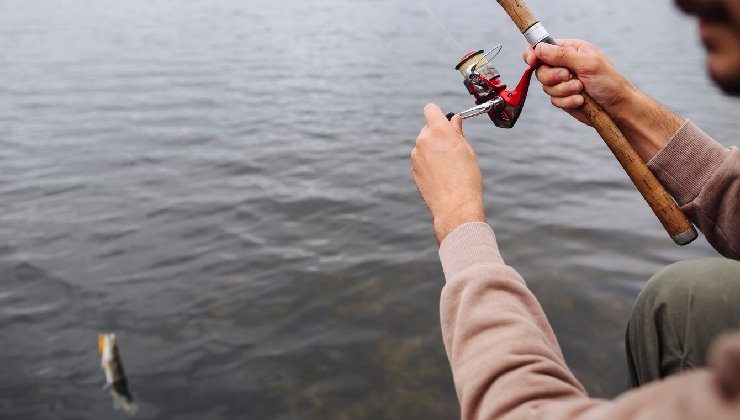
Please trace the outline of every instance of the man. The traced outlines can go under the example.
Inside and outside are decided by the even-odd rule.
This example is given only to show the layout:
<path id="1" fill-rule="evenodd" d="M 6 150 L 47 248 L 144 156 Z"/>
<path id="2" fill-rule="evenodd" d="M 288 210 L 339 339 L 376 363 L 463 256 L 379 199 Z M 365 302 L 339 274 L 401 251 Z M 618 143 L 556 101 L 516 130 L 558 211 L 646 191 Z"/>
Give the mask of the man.
<path id="1" fill-rule="evenodd" d="M 447 282 L 441 296 L 441 320 L 444 342 L 452 370 L 463 418 L 593 418 L 606 419 L 639 418 L 740 419 L 740 331 L 714 339 L 721 332 L 740 328 L 740 262 L 730 260 L 740 258 L 740 151 L 721 146 L 688 121 L 684 121 L 631 85 L 600 52 L 586 42 L 571 40 L 553 46 L 541 44 L 525 53 L 525 60 L 531 64 L 537 56 L 544 64 L 536 73 L 554 104 L 586 123 L 578 108 L 584 101 L 580 94 L 584 89 L 608 111 L 641 156 L 715 248 L 727 258 L 678 263 L 655 276 L 639 296 L 628 326 L 627 348 L 632 384 L 637 386 L 689 368 L 696 368 L 633 390 L 612 401 L 590 399 L 566 365 L 556 339 L 542 309 L 517 272 L 503 262 L 484 211 L 481 173 L 473 150 L 462 133 L 462 119 L 457 115 L 449 123 L 438 106 L 430 104 L 423 110 L 428 124 L 422 129 L 412 154 L 414 180 L 432 215 L 435 234 L 440 244 L 440 257 Z M 703 40 L 708 50 L 708 66 L 713 79 L 729 94 L 740 95 L 740 1 L 722 0 L 679 1 L 680 8 L 700 17 Z"/>

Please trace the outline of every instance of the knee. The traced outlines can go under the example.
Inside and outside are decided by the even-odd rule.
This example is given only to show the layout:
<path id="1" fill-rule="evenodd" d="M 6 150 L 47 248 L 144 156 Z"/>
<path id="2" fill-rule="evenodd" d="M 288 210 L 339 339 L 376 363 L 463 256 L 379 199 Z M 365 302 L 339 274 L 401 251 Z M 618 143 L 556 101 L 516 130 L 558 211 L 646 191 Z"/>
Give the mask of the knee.
<path id="1" fill-rule="evenodd" d="M 646 313 L 650 313 L 661 307 L 665 309 L 672 310 L 690 305 L 695 309 L 728 305 L 736 305 L 740 296 L 740 262 L 723 258 L 706 258 L 696 260 L 682 261 L 668 266 L 654 275 L 647 283 L 638 296 L 632 311 L 632 318 Z"/>
<path id="2" fill-rule="evenodd" d="M 651 277 L 639 294 L 636 301 L 635 306 L 643 306 L 661 304 L 672 306 L 680 302 L 685 302 L 687 297 L 692 290 L 696 289 L 699 284 L 706 281 L 705 277 L 693 275 L 697 265 L 705 261 L 703 260 L 692 260 L 690 261 L 683 261 L 672 264 L 664 268 Z"/>

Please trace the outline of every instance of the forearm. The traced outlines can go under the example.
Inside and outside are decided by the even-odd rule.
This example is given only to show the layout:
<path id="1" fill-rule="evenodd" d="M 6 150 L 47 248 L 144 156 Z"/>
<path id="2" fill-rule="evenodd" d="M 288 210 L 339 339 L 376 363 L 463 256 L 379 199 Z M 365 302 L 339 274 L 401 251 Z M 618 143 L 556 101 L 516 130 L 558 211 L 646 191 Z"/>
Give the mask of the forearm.
<path id="1" fill-rule="evenodd" d="M 566 366 L 554 334 L 539 304 L 515 270 L 505 265 L 499 254 L 494 235 L 490 228 L 482 223 L 469 223 L 454 231 L 442 244 L 440 255 L 447 280 L 441 299 L 441 319 L 444 342 L 451 365 L 462 412 L 462 419 L 495 418 L 522 418 L 533 402 L 550 399 L 555 400 L 586 396 L 583 388 Z M 584 397 L 584 404 L 590 404 Z"/>
<path id="2" fill-rule="evenodd" d="M 704 234 L 711 245 L 727 258 L 740 259 L 740 151 L 736 148 L 726 148 L 712 139 L 688 120 L 684 125 L 676 132 L 662 150 L 649 161 L 648 165 L 682 209 Z"/>
<path id="3" fill-rule="evenodd" d="M 615 121 L 637 153 L 643 159 L 691 220 L 702 231 L 714 248 L 726 257 L 740 259 L 740 152 L 726 148 L 712 139 L 692 124 L 681 118 L 666 107 L 634 87 L 621 108 L 613 113 Z"/>
<path id="4" fill-rule="evenodd" d="M 616 123 L 629 142 L 645 163 L 651 160 L 667 143 L 683 124 L 684 120 L 666 107 L 636 88 L 632 88 L 628 97 L 614 117 Z"/>
<path id="5" fill-rule="evenodd" d="M 613 401 L 591 399 L 566 365 L 553 332 L 541 307 L 522 279 L 514 269 L 505 265 L 499 253 L 493 231 L 484 223 L 469 223 L 452 232 L 442 244 L 440 254 L 447 283 L 442 292 L 440 313 L 444 343 L 451 366 L 463 420 L 478 419 L 592 419 L 612 420 L 628 418 L 713 419 L 736 419 L 740 400 L 721 400 L 717 394 L 717 378 L 714 372 L 699 370 L 647 386 L 626 394 Z"/>

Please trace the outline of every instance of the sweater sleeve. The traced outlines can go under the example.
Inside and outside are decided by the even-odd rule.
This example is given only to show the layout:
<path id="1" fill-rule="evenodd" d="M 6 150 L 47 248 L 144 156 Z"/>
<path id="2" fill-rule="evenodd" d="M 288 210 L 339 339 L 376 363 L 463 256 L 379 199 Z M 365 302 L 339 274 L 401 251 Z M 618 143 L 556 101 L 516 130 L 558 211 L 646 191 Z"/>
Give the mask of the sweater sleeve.
<path id="1" fill-rule="evenodd" d="M 544 399 L 585 399 L 585 390 L 567 367 L 554 334 L 538 302 L 515 270 L 505 265 L 500 255 L 492 229 L 485 223 L 468 223 L 458 228 L 445 239 L 440 248 L 440 255 L 447 282 L 441 294 L 441 322 L 444 341 L 464 419 L 492 419 L 519 412 L 525 404 Z"/>
<path id="2" fill-rule="evenodd" d="M 662 150 L 651 159 L 648 165 L 687 215 L 699 228 L 713 247 L 728 258 L 740 259 L 740 151 L 736 148 L 727 148 L 718 143 L 688 120 L 683 125 Z"/>
<path id="3" fill-rule="evenodd" d="M 602 419 L 645 418 L 706 419 L 706 413 L 718 414 L 714 418 L 735 418 L 740 411 L 740 398 L 736 399 L 733 405 L 720 400 L 712 384 L 713 376 L 704 369 L 631 392 L 613 401 L 591 399 L 566 365 L 556 338 L 540 305 L 516 271 L 505 264 L 500 256 L 493 231 L 486 223 L 468 223 L 458 228 L 445 239 L 440 248 L 440 257 L 447 282 L 442 292 L 440 313 L 443 338 L 461 408 L 461 419 Z"/>

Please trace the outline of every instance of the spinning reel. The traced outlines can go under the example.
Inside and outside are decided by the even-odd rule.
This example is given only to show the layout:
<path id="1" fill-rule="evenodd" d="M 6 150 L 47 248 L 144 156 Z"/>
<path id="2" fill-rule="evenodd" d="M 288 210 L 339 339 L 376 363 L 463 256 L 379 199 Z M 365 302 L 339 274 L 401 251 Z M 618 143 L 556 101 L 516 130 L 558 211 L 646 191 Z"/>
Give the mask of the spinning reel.
<path id="1" fill-rule="evenodd" d="M 460 113 L 463 119 L 474 117 L 486 113 L 496 126 L 502 128 L 512 128 L 521 114 L 526 98 L 532 75 L 536 67 L 532 65 L 526 69 L 517 86 L 512 90 L 506 90 L 506 85 L 502 83 L 499 72 L 490 62 L 501 50 L 503 46 L 499 45 L 486 53 L 482 50 L 466 54 L 455 68 L 464 76 L 464 83 L 470 94 L 475 97 L 476 106 Z M 446 117 L 450 119 L 456 114 L 450 113 Z"/>

